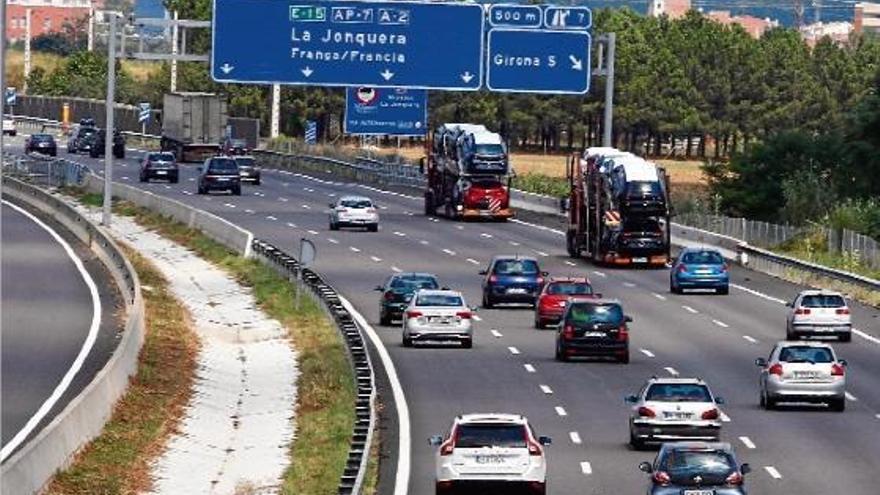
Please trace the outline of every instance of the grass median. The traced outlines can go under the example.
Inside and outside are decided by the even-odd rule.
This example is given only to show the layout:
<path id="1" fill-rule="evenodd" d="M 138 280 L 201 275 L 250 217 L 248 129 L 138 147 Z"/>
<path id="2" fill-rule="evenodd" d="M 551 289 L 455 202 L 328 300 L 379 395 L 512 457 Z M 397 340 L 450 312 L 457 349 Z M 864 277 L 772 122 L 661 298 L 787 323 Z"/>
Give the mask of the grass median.
<path id="1" fill-rule="evenodd" d="M 295 308 L 295 288 L 272 269 L 255 260 L 245 259 L 201 233 L 169 218 L 125 202 L 120 202 L 113 207 L 117 214 L 131 216 L 138 224 L 190 249 L 206 260 L 226 271 L 240 283 L 251 288 L 260 307 L 271 317 L 282 323 L 288 331 L 298 355 L 299 378 L 297 383 L 296 436 L 290 450 L 292 462 L 283 475 L 282 494 L 328 495 L 337 493 L 338 482 L 345 466 L 355 419 L 354 410 L 356 391 L 353 373 L 346 355 L 347 350 L 333 323 L 311 298 L 302 296 L 300 309 Z M 374 488 L 365 493 L 375 493 L 378 454 L 378 449 L 372 453 L 366 486 Z M 78 197 L 86 204 L 98 206 L 103 202 L 100 195 L 79 193 Z"/>

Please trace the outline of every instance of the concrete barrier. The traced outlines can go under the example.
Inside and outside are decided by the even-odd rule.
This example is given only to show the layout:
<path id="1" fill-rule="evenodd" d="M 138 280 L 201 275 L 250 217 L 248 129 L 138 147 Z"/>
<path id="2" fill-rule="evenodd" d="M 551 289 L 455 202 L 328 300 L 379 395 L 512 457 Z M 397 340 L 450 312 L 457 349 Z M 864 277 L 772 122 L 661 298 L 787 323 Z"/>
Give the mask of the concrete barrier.
<path id="1" fill-rule="evenodd" d="M 129 379 L 137 370 L 138 356 L 145 337 L 144 307 L 137 274 L 112 239 L 99 228 L 82 217 L 66 202 L 37 188 L 13 179 L 5 178 L 3 194 L 15 201 L 29 205 L 56 220 L 92 249 L 107 267 L 119 289 L 126 306 L 126 318 L 122 338 L 109 360 L 88 385 L 45 427 L 3 463 L 0 473 L 2 493 L 6 495 L 30 495 L 39 492 L 57 471 L 67 466 L 77 451 L 99 434 L 112 413 L 115 403 L 127 390 Z"/>

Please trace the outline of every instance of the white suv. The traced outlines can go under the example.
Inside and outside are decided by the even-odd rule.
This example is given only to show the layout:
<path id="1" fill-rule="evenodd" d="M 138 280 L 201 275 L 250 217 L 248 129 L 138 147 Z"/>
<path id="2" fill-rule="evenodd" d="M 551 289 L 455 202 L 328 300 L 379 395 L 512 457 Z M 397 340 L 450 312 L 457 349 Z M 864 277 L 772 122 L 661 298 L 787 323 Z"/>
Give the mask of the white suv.
<path id="1" fill-rule="evenodd" d="M 469 414 L 456 417 L 446 437 L 436 436 L 430 438 L 431 445 L 439 447 L 436 456 L 436 495 L 453 493 L 456 489 L 475 489 L 479 492 L 494 488 L 507 490 L 518 486 L 535 495 L 544 495 L 546 491 L 546 481 L 547 465 L 544 447 L 552 442 L 549 437 L 536 437 L 533 429 L 524 416 L 511 414 Z"/>
<path id="2" fill-rule="evenodd" d="M 379 215 L 374 204 L 369 198 L 358 196 L 346 196 L 341 198 L 335 203 L 330 203 L 329 224 L 330 230 L 338 230 L 342 227 L 362 227 L 371 232 L 378 232 Z"/>
<path id="3" fill-rule="evenodd" d="M 787 319 L 786 340 L 797 340 L 801 335 L 824 336 L 837 336 L 841 342 L 849 342 L 851 338 L 852 327 L 850 311 L 844 298 L 840 293 L 822 290 L 806 290 L 799 293 L 793 302 L 786 304 L 790 309 Z"/>

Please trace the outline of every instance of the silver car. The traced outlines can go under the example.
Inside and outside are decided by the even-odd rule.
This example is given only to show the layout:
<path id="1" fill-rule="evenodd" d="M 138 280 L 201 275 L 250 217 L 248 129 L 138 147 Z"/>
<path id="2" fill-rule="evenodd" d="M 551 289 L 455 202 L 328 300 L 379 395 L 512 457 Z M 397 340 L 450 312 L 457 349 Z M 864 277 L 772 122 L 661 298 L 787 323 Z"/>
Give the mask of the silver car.
<path id="1" fill-rule="evenodd" d="M 410 347 L 416 341 L 458 341 L 466 348 L 471 348 L 473 340 L 472 321 L 472 309 L 467 306 L 464 298 L 460 292 L 448 290 L 422 290 L 416 292 L 403 314 L 402 344 L 406 347 Z"/>
<path id="2" fill-rule="evenodd" d="M 358 196 L 343 196 L 335 203 L 330 203 L 329 224 L 330 230 L 338 230 L 342 227 L 362 227 L 371 232 L 378 232 L 379 219 L 379 215 L 375 206 L 369 198 Z"/>
<path id="3" fill-rule="evenodd" d="M 706 383 L 698 378 L 662 378 L 652 377 L 643 387 L 639 394 L 626 397 L 626 402 L 632 405 L 632 411 L 630 419 L 630 445 L 637 450 L 643 448 L 646 444 L 688 440 L 717 441 L 720 437 L 722 413 L 717 406 L 724 403 L 722 398 L 714 396 Z"/>
<path id="4" fill-rule="evenodd" d="M 784 342 L 776 343 L 768 358 L 758 358 L 755 362 L 761 369 L 759 382 L 761 406 L 767 409 L 775 409 L 779 403 L 818 402 L 827 403 L 832 410 L 841 412 L 845 410 L 846 361 L 837 357 L 832 347 L 828 343 L 814 342 Z"/>
<path id="5" fill-rule="evenodd" d="M 796 340 L 804 335 L 821 336 L 837 336 L 840 341 L 847 342 L 851 341 L 852 327 L 850 311 L 844 298 L 840 293 L 822 290 L 805 290 L 798 294 L 794 301 L 786 304 L 790 309 L 787 319 L 786 336 L 787 340 Z"/>

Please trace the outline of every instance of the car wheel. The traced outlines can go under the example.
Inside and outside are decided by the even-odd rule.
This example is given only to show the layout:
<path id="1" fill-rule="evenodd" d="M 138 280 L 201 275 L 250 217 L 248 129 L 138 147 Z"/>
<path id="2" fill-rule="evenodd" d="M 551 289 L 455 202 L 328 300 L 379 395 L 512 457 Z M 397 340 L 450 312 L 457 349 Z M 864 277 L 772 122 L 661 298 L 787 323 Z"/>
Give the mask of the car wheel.
<path id="1" fill-rule="evenodd" d="M 777 408 L 777 401 L 771 397 L 767 394 L 765 394 L 765 399 L 764 397 L 765 405 L 765 409 L 768 410 L 773 410 Z"/>
<path id="2" fill-rule="evenodd" d="M 786 332 L 786 340 L 791 341 L 798 340 L 797 337 L 797 335 L 793 332 L 787 329 Z"/>
<path id="3" fill-rule="evenodd" d="M 139 182 L 143 183 L 147 181 L 145 177 L 146 176 L 140 175 L 139 178 Z"/>
<path id="4" fill-rule="evenodd" d="M 174 176 L 171 180 L 171 183 L 175 184 L 179 183 L 179 178 L 178 176 Z"/>
<path id="5" fill-rule="evenodd" d="M 617 356 L 617 361 L 621 364 L 629 364 L 630 360 L 630 355 L 628 350 L 623 352 Z"/>
<path id="6" fill-rule="evenodd" d="M 561 344 L 557 343 L 556 347 L 555 358 L 558 361 L 564 362 L 568 361 L 568 357 L 565 353 L 565 350 Z"/>
<path id="7" fill-rule="evenodd" d="M 545 327 L 543 322 L 536 316 L 534 320 L 534 327 L 537 329 L 544 329 Z"/>
<path id="8" fill-rule="evenodd" d="M 392 322 L 390 316 L 384 313 L 380 313 L 380 325 L 383 326 L 390 326 Z"/>
<path id="9" fill-rule="evenodd" d="M 630 437 L 629 444 L 633 450 L 640 451 L 644 449 L 645 445 L 643 441 L 637 438 L 630 429 Z"/>
<path id="10" fill-rule="evenodd" d="M 202 195 L 206 194 L 205 193 L 205 191 L 203 187 L 201 186 L 199 186 L 197 190 L 197 194 Z"/>
<path id="11" fill-rule="evenodd" d="M 729 288 L 730 287 L 726 286 L 725 287 L 717 289 L 717 293 L 721 295 L 728 295 L 729 293 Z"/>
<path id="12" fill-rule="evenodd" d="M 67 153 L 72 154 L 76 152 L 69 146 L 66 148 L 67 152 Z"/>
<path id="13" fill-rule="evenodd" d="M 765 395 L 762 391 L 759 395 L 759 405 L 762 409 L 766 409 L 766 402 Z"/>
<path id="14" fill-rule="evenodd" d="M 123 152 L 119 153 L 114 153 L 114 157 L 118 159 L 124 159 L 125 157 L 125 153 Z"/>
<path id="15" fill-rule="evenodd" d="M 839 337 L 839 341 L 842 342 L 851 342 L 851 338 L 852 336 L 850 332 L 846 332 L 848 333 L 842 334 Z"/>
<path id="16" fill-rule="evenodd" d="M 838 398 L 833 400 L 828 404 L 830 409 L 835 412 L 844 412 L 846 407 L 846 402 L 845 398 Z"/>
<path id="17" fill-rule="evenodd" d="M 402 338 L 402 343 L 403 347 L 412 347 L 412 339 L 405 334 L 404 334 Z"/>
<path id="18" fill-rule="evenodd" d="M 471 349 L 473 345 L 473 341 L 472 338 L 469 338 L 462 341 L 462 347 L 466 349 Z"/>
<path id="19" fill-rule="evenodd" d="M 372 224 L 368 226 L 367 229 L 370 232 L 377 232 L 378 230 L 378 224 Z"/>
<path id="20" fill-rule="evenodd" d="M 483 302 L 482 306 L 487 309 L 491 309 L 495 306 L 489 295 L 484 292 L 483 298 Z"/>
<path id="21" fill-rule="evenodd" d="M 237 188 L 232 189 L 232 194 L 236 196 L 241 196 L 241 186 L 235 187 Z"/>
<path id="22" fill-rule="evenodd" d="M 339 225 L 332 221 L 330 221 L 329 225 L 329 229 L 332 231 L 336 231 L 339 230 Z"/>

